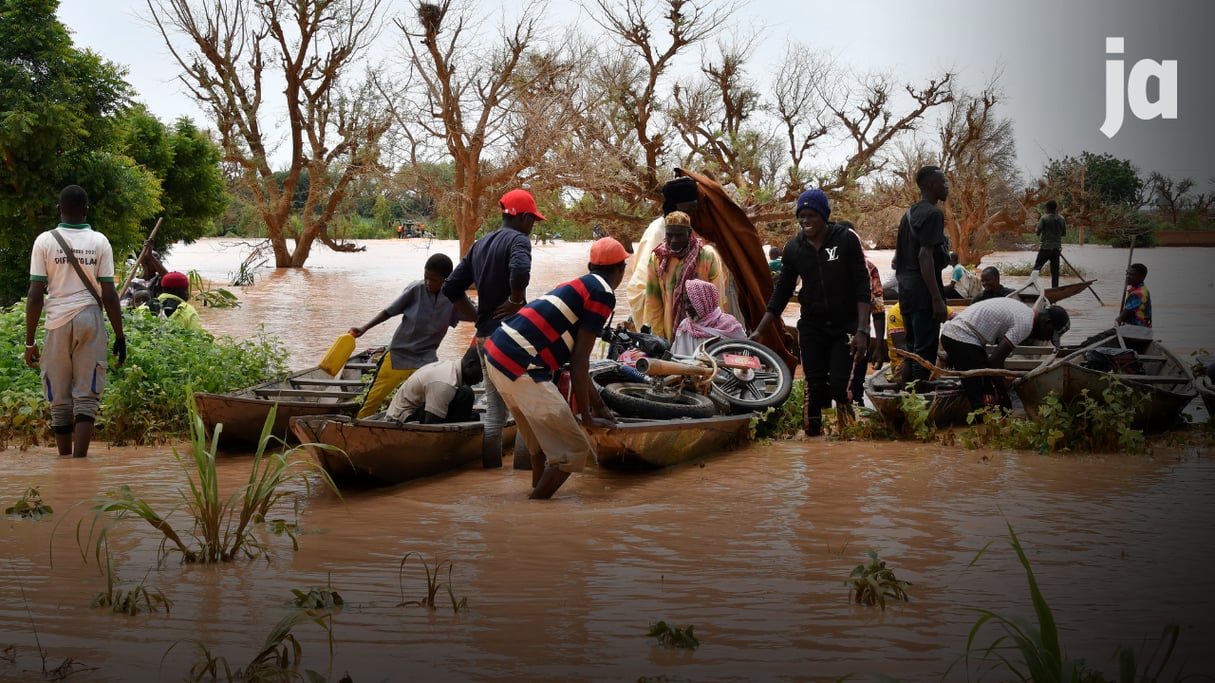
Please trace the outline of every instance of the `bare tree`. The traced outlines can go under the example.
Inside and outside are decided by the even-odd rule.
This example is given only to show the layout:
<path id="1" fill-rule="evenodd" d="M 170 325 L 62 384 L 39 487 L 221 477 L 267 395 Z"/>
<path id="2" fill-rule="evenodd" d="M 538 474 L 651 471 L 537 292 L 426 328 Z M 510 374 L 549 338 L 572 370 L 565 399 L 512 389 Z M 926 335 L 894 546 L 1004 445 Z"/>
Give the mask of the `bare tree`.
<path id="1" fill-rule="evenodd" d="M 374 92 L 365 85 L 348 87 L 345 79 L 379 31 L 377 20 L 382 0 L 279 1 L 275 0 L 146 0 L 154 22 L 183 72 L 180 80 L 214 121 L 226 159 L 239 169 L 238 182 L 248 190 L 268 229 L 277 267 L 303 266 L 317 238 L 336 250 L 352 250 L 354 246 L 333 242 L 327 229 L 350 184 L 362 174 L 379 172 L 379 142 L 392 121 L 373 101 Z M 271 155 L 283 139 L 288 147 L 287 169 L 281 174 L 271 167 Z M 302 175 L 309 180 L 302 207 L 292 208 Z M 185 36 L 189 47 L 178 46 L 173 37 Z M 281 100 L 273 97 L 280 89 L 275 74 L 281 71 Z M 286 129 L 276 119 L 281 105 Z"/>
<path id="2" fill-rule="evenodd" d="M 1177 180 L 1154 171 L 1149 176 L 1147 184 L 1153 192 L 1156 207 L 1167 214 L 1170 223 L 1177 227 L 1179 223 L 1183 212 L 1189 208 L 1192 202 L 1192 198 L 1188 196 L 1195 184 L 1192 178 L 1185 178 Z"/>
<path id="3" fill-rule="evenodd" d="M 561 133 L 572 124 L 573 91 L 579 87 L 576 67 L 562 48 L 541 44 L 540 6 L 528 4 L 514 24 L 503 26 L 495 37 L 478 34 L 473 5 L 443 0 L 436 2 L 414 1 L 410 20 L 395 22 L 404 35 L 411 78 L 400 92 L 389 95 L 389 101 L 410 103 L 392 108 L 406 135 L 408 165 L 418 166 L 450 159 L 454 169 L 448 188 L 431 187 L 430 196 L 441 198 L 438 209 L 451 215 L 459 237 L 461 254 L 468 251 L 496 198 L 494 194 L 512 184 L 525 183 Z M 419 176 L 419 180 L 442 179 L 432 174 Z"/>
<path id="4" fill-rule="evenodd" d="M 990 252 L 990 237 L 996 233 L 1019 231 L 1026 225 L 1028 208 L 1039 203 L 1046 193 L 1045 187 L 1021 191 L 1012 122 L 995 114 L 1001 95 L 994 80 L 977 95 L 959 94 L 939 128 L 941 165 L 950 183 L 946 229 L 962 263 L 978 263 L 982 256 Z"/>

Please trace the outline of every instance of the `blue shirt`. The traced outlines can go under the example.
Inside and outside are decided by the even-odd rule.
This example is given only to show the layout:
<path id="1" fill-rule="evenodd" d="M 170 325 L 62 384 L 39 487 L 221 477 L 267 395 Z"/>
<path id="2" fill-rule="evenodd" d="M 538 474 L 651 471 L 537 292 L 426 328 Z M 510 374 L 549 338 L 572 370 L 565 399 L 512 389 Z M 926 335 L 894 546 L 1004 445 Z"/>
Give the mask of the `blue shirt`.
<path id="1" fill-rule="evenodd" d="M 515 315 L 510 317 L 487 339 L 484 349 L 489 362 L 509 377 L 515 380 L 526 373 L 538 381 L 549 380 L 552 372 L 569 362 L 578 331 L 587 329 L 598 336 L 615 307 L 616 300 L 614 292 L 603 278 L 592 272 L 579 278 L 565 283 L 545 295 L 532 301 Z"/>
<path id="2" fill-rule="evenodd" d="M 513 286 L 526 287 L 530 280 L 531 258 L 531 243 L 527 235 L 512 228 L 504 226 L 477 240 L 446 280 L 441 291 L 450 300 L 454 301 L 462 296 L 475 283 L 477 290 L 477 307 L 476 336 L 487 337 L 500 323 L 493 318 L 493 311 L 510 297 Z"/>

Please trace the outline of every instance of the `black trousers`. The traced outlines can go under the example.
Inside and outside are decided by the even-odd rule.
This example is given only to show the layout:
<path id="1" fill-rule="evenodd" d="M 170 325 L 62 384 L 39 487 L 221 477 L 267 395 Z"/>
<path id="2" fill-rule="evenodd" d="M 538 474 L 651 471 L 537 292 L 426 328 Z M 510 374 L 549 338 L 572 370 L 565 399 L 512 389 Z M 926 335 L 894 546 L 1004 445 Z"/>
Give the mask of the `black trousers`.
<path id="1" fill-rule="evenodd" d="M 948 356 L 953 369 L 958 370 L 983 369 L 989 367 L 986 350 L 979 345 L 962 342 L 942 334 L 941 344 Z M 1003 398 L 1003 391 L 999 389 L 992 377 L 966 377 L 961 380 L 962 388 L 972 408 L 977 410 L 989 405 L 1003 405 L 1007 407 L 1007 400 Z"/>
<path id="2" fill-rule="evenodd" d="M 1033 269 L 1038 270 L 1049 261 L 1051 268 L 1051 275 L 1052 287 L 1059 287 L 1061 249 L 1040 249 L 1037 255 Z"/>
<path id="3" fill-rule="evenodd" d="M 843 330 L 820 324 L 808 324 L 803 320 L 798 323 L 799 341 L 806 386 L 806 396 L 804 406 L 805 426 L 808 434 L 821 428 L 821 410 L 835 401 L 837 410 L 848 406 L 848 389 L 850 375 L 853 367 L 848 341 L 848 333 Z"/>

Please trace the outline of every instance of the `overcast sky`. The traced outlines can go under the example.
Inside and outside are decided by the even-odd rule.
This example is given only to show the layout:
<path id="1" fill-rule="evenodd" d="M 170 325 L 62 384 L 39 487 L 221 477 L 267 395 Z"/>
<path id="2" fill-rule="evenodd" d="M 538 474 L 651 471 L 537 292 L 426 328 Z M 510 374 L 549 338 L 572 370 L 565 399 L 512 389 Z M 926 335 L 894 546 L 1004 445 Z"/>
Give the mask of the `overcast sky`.
<path id="1" fill-rule="evenodd" d="M 1036 176 L 1047 159 L 1091 151 L 1130 159 L 1143 171 L 1159 170 L 1176 177 L 1192 176 L 1205 191 L 1215 177 L 1215 79 L 1207 74 L 1215 65 L 1215 42 L 1210 35 L 1215 3 L 1178 0 L 1025 0 L 1020 3 L 991 3 L 960 0 L 914 3 L 903 0 L 846 0 L 842 2 L 752 0 L 736 15 L 741 27 L 759 30 L 760 40 L 749 72 L 757 82 L 766 83 L 789 38 L 836 56 L 840 63 L 856 69 L 888 71 L 903 80 L 918 82 L 945 69 L 957 70 L 962 85 L 977 90 L 998 70 L 1006 99 L 1002 114 L 1013 119 L 1021 167 Z M 164 120 L 188 115 L 203 127 L 209 126 L 176 79 L 176 65 L 148 20 L 144 0 L 61 0 L 59 17 L 72 32 L 77 46 L 89 48 L 128 69 L 128 80 L 155 115 Z M 1121 128 L 1111 140 L 1098 130 L 1105 119 L 1106 59 L 1123 58 L 1125 74 L 1141 59 L 1177 60 L 1177 118 L 1141 121 L 1128 109 Z M 554 24 L 577 22 L 588 32 L 596 28 L 582 18 L 575 0 L 550 0 L 548 16 Z M 481 0 L 477 6 L 499 12 L 516 10 L 519 0 Z M 1106 37 L 1124 37 L 1124 55 L 1106 55 Z M 385 0 L 390 12 L 399 17 L 408 8 L 407 0 Z M 398 32 L 390 27 L 381 44 L 389 51 Z M 1152 85 L 1149 100 L 1158 94 Z"/>

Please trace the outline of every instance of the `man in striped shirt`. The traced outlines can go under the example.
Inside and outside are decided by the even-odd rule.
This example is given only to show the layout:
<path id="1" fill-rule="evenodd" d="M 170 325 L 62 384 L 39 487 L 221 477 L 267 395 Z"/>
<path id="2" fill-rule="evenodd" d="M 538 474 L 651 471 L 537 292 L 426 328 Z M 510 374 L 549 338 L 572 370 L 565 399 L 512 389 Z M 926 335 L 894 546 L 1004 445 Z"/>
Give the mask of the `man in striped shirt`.
<path id="1" fill-rule="evenodd" d="M 610 237 L 597 240 L 591 247 L 588 274 L 565 283 L 523 307 L 518 314 L 504 320 L 485 342 L 486 374 L 515 417 L 519 437 L 523 438 L 531 455 L 532 485 L 531 499 L 549 499 L 573 472 L 581 471 L 594 450 L 582 428 L 610 426 L 612 415 L 592 388 L 589 373 L 589 354 L 616 305 L 614 290 L 623 282 L 627 253 L 621 243 Z M 553 373 L 569 363 L 573 401 L 580 415 L 575 416 L 552 380 Z"/>

